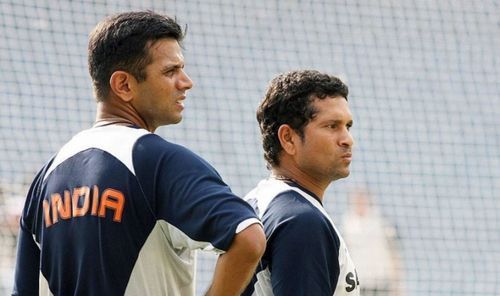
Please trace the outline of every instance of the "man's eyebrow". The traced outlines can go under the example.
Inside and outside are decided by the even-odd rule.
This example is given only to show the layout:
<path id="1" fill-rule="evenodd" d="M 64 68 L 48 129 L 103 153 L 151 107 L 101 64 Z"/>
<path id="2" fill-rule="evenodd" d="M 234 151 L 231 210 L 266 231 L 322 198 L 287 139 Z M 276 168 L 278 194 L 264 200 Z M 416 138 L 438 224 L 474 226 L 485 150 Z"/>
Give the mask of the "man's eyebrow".
<path id="1" fill-rule="evenodd" d="M 184 64 L 180 63 L 174 63 L 176 64 L 172 63 L 174 64 L 169 64 L 164 66 L 161 70 L 163 72 L 167 72 L 171 70 L 176 69 L 183 68 L 184 66 Z"/>
<path id="2" fill-rule="evenodd" d="M 346 120 L 338 119 L 333 119 L 329 118 L 331 119 L 325 119 L 324 122 L 327 123 L 341 123 L 346 122 Z M 350 123 L 353 120 L 349 120 Z"/>
<path id="3" fill-rule="evenodd" d="M 346 125 L 351 126 L 353 125 L 353 120 L 350 120 L 346 122 L 346 121 L 339 119 L 329 119 L 324 121 L 324 124 L 343 124 L 345 122 Z"/>

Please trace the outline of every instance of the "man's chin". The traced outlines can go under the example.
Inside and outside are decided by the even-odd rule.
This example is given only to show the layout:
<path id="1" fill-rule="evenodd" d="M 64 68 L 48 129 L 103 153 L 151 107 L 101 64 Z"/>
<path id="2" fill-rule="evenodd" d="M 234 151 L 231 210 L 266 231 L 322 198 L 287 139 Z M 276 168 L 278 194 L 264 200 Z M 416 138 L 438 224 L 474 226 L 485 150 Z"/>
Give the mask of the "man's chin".
<path id="1" fill-rule="evenodd" d="M 173 123 L 171 124 L 177 124 L 181 122 L 182 120 L 182 115 L 179 115 L 179 117 L 175 119 Z"/>
<path id="2" fill-rule="evenodd" d="M 350 171 L 349 169 L 345 169 L 347 170 L 340 171 L 335 174 L 334 178 L 332 178 L 332 182 L 333 181 L 344 178 L 348 177 L 350 175 Z"/>
<path id="3" fill-rule="evenodd" d="M 181 122 L 183 118 L 182 115 L 179 114 L 179 115 L 175 117 L 169 118 L 166 120 L 165 120 L 164 124 L 161 125 L 168 125 L 177 124 Z"/>

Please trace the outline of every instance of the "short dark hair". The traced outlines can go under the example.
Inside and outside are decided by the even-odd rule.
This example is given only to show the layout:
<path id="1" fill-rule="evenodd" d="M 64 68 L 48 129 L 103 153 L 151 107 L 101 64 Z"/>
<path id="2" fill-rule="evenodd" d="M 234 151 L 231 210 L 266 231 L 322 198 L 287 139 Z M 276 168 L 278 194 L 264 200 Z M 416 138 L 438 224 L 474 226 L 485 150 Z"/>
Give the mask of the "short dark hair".
<path id="1" fill-rule="evenodd" d="M 108 17 L 101 21 L 89 35 L 88 54 L 88 62 L 90 75 L 92 79 L 96 98 L 99 102 L 105 100 L 109 94 L 110 89 L 109 80 L 113 72 L 120 70 L 126 71 L 131 74 L 139 81 L 146 80 L 145 67 L 151 63 L 151 57 L 149 53 L 149 49 L 154 42 L 160 39 L 167 38 L 172 38 L 176 40 L 180 43 L 183 40 L 185 33 L 176 21 L 168 16 L 158 14 L 151 11 L 133 11 L 116 14 Z"/>
<path id="2" fill-rule="evenodd" d="M 278 130 L 282 124 L 286 124 L 295 130 L 304 140 L 304 128 L 309 121 L 313 119 L 317 112 L 312 106 L 311 102 L 316 99 L 323 99 L 327 97 L 336 97 L 341 96 L 347 100 L 348 94 L 348 87 L 339 78 L 313 70 L 298 70 L 280 74 L 270 81 L 265 97 L 259 106 L 257 112 L 257 118 L 262 136 L 262 141 L 264 152 L 264 156 L 267 162 L 269 168 L 279 165 L 279 155 L 282 149 L 278 136 Z"/>

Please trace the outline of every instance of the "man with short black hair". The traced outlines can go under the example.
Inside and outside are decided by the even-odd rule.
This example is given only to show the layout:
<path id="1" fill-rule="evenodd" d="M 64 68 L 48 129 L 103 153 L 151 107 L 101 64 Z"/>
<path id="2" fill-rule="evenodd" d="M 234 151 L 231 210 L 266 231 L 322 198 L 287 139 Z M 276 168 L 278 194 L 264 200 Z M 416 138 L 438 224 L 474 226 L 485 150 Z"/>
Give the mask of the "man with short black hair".
<path id="1" fill-rule="evenodd" d="M 109 17 L 97 25 L 90 36 L 88 58 L 90 71 L 97 100 L 97 118 L 94 126 L 75 135 L 40 171 L 33 182 L 28 194 L 20 224 L 14 295 L 194 295 L 195 269 L 194 250 L 201 249 L 213 250 L 221 255 L 217 261 L 213 281 L 206 295 L 237 295 L 242 291 L 250 279 L 265 247 L 265 236 L 259 221 L 251 207 L 233 193 L 210 164 L 186 148 L 169 142 L 153 133 L 159 126 L 181 122 L 187 91 L 194 85 L 184 70 L 184 60 L 180 46 L 184 33 L 174 19 L 148 11 L 120 13 Z"/>
<path id="2" fill-rule="evenodd" d="M 266 94 L 257 111 L 257 117 L 262 135 L 264 155 L 272 174 L 269 178 L 261 181 L 245 198 L 254 208 L 262 220 L 268 241 L 266 251 L 252 281 L 243 294 L 259 296 L 282 295 L 309 295 L 320 296 L 359 295 L 359 283 L 356 272 L 344 242 L 322 204 L 324 193 L 331 182 L 349 176 L 352 153 L 353 138 L 350 132 L 353 120 L 347 101 L 348 88 L 340 79 L 317 71 L 304 70 L 280 74 L 271 81 Z"/>

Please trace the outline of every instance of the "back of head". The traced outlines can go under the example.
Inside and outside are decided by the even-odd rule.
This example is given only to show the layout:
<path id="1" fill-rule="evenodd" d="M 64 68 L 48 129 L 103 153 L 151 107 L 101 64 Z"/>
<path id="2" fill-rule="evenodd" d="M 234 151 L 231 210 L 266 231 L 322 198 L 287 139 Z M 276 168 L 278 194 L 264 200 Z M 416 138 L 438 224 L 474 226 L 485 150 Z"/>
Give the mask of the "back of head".
<path id="1" fill-rule="evenodd" d="M 257 110 L 257 119 L 261 130 L 265 159 L 271 167 L 279 165 L 279 154 L 282 148 L 278 138 L 278 128 L 285 123 L 302 135 L 305 126 L 315 115 L 317 111 L 311 106 L 311 102 L 315 99 L 324 99 L 327 97 L 344 97 L 347 101 L 348 93 L 348 88 L 339 78 L 314 70 L 298 70 L 280 74 L 271 80 L 264 98 Z"/>
<path id="2" fill-rule="evenodd" d="M 138 81 L 142 81 L 146 79 L 145 68 L 151 62 L 151 58 L 149 54 L 149 48 L 155 41 L 165 38 L 171 38 L 176 40 L 180 43 L 184 36 L 184 32 L 177 22 L 172 18 L 149 11 L 138 11 L 121 13 L 107 17 L 96 26 L 89 36 L 88 55 L 88 62 L 90 75 L 92 79 L 96 98 L 99 101 L 104 101 L 108 96 L 110 89 L 109 80 L 113 72 L 120 70 L 125 71 L 133 75 Z"/>

